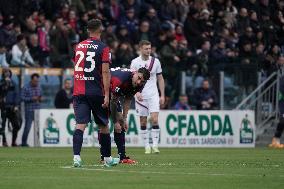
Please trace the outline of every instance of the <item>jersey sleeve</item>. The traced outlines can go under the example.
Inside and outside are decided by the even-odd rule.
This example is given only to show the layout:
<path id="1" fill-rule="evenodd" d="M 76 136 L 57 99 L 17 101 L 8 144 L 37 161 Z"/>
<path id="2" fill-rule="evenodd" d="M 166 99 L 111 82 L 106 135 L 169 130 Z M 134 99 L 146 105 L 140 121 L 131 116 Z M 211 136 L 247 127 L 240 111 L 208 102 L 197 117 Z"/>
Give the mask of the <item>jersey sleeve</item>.
<path id="1" fill-rule="evenodd" d="M 102 63 L 111 63 L 111 55 L 109 47 L 105 47 L 102 51 Z"/>
<path id="2" fill-rule="evenodd" d="M 157 59 L 156 58 L 157 63 L 156 61 L 157 66 L 156 70 L 156 74 L 161 74 L 162 72 L 161 64 L 159 60 Z"/>

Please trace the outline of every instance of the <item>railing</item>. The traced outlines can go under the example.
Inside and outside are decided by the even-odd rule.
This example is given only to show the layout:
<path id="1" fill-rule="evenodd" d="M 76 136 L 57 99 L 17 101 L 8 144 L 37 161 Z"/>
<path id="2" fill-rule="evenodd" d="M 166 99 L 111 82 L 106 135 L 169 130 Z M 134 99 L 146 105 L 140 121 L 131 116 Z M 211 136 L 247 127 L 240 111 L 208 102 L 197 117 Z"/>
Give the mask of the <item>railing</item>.
<path id="1" fill-rule="evenodd" d="M 273 73 L 265 80 L 249 95 L 234 109 L 239 110 L 254 110 L 255 112 L 256 130 L 256 135 L 262 134 L 264 132 L 265 126 L 270 120 L 274 120 L 278 118 L 278 98 L 279 84 L 280 78 L 282 74 L 281 70 L 278 71 Z"/>

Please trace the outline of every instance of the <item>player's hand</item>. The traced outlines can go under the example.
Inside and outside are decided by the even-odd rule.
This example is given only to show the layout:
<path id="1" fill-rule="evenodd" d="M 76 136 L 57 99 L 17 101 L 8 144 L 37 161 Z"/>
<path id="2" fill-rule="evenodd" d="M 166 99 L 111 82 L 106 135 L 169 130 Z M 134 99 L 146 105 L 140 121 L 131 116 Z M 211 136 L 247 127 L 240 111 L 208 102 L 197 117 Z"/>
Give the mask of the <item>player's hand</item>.
<path id="1" fill-rule="evenodd" d="M 165 101 L 165 97 L 163 96 L 161 96 L 160 99 L 160 105 L 164 105 Z"/>
<path id="2" fill-rule="evenodd" d="M 107 108 L 109 105 L 109 98 L 110 97 L 106 96 L 104 98 L 104 103 L 102 105 L 103 108 Z"/>
<path id="3" fill-rule="evenodd" d="M 122 129 L 121 124 L 118 122 L 117 121 L 114 125 L 114 129 L 117 133 L 121 133 Z"/>
<path id="4" fill-rule="evenodd" d="M 136 96 L 138 100 L 139 101 L 143 101 L 142 95 L 139 91 L 138 93 L 137 91 Z"/>

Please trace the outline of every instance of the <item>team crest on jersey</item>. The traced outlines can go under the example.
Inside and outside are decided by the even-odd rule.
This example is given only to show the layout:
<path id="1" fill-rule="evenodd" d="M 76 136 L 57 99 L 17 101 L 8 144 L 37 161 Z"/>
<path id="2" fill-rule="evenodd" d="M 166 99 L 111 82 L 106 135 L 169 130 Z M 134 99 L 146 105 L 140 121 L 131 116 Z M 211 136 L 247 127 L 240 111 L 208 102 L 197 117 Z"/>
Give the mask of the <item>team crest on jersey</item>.
<path id="1" fill-rule="evenodd" d="M 118 87 L 115 88 L 115 93 L 118 93 L 120 90 L 120 88 Z"/>

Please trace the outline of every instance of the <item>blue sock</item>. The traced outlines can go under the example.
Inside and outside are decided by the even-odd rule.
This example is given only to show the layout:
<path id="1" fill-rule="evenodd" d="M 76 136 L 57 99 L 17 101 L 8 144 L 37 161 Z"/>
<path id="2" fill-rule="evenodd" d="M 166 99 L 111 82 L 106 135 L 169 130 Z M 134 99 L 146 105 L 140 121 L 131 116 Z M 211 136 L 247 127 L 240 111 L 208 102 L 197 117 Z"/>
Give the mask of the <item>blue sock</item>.
<path id="1" fill-rule="evenodd" d="M 111 155 L 111 138 L 109 132 L 108 134 L 100 133 L 100 137 L 101 151 L 101 155 L 104 157 L 110 157 Z"/>
<path id="2" fill-rule="evenodd" d="M 80 155 L 82 145 L 83 141 L 83 131 L 79 129 L 76 129 L 73 135 L 73 154 L 76 155 Z"/>
<path id="3" fill-rule="evenodd" d="M 100 153 L 101 161 L 104 161 L 104 156 L 102 155 L 103 153 L 102 154 L 101 140 L 101 134 L 99 130 L 98 131 L 98 138 Z"/>
<path id="4" fill-rule="evenodd" d="M 126 153 L 125 150 L 125 131 L 123 130 L 122 129 L 121 133 L 114 132 L 114 140 L 117 146 L 118 152 L 119 155 L 121 160 L 125 158 L 126 155 L 124 154 Z"/>

